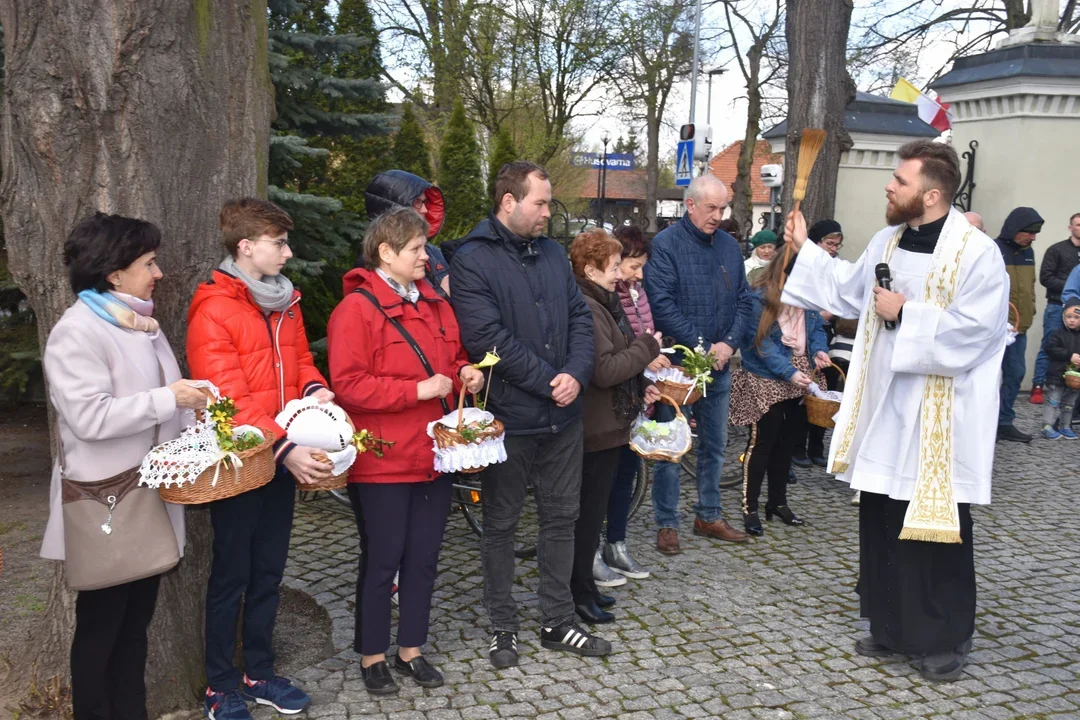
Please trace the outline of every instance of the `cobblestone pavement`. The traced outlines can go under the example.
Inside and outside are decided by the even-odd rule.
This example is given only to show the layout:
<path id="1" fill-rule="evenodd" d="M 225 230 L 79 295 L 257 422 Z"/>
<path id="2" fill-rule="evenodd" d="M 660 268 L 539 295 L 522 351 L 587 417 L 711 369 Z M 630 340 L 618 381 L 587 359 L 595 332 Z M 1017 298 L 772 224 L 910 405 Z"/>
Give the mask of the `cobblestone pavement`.
<path id="1" fill-rule="evenodd" d="M 853 642 L 867 630 L 856 609 L 857 515 L 847 488 L 819 470 L 799 471 L 800 482 L 790 487 L 789 504 L 810 523 L 798 529 L 769 522 L 764 538 L 740 546 L 694 537 L 687 527 L 693 495 L 683 492 L 682 555 L 664 558 L 651 546 L 656 531 L 648 504 L 631 521 L 630 546 L 654 576 L 615 589 L 617 622 L 600 631 L 616 648 L 607 659 L 582 659 L 539 648 L 535 561 L 519 561 L 515 592 L 523 617 L 520 667 L 495 672 L 487 661 L 488 628 L 483 610 L 478 542 L 459 513 L 450 518 L 435 598 L 427 657 L 446 674 L 446 687 L 425 691 L 406 681 L 398 697 L 375 701 L 363 690 L 358 657 L 350 648 L 357 543 L 352 515 L 329 499 L 299 504 L 286 583 L 312 595 L 330 611 L 337 655 L 296 675 L 314 697 L 310 717 L 457 720 L 520 717 L 567 720 L 607 717 L 641 720 L 653 718 L 1080 718 L 1080 513 L 1077 509 L 1079 442 L 1035 440 L 1031 445 L 998 444 L 993 506 L 974 509 L 979 608 L 974 650 L 965 674 L 952 684 L 925 683 L 909 658 L 877 660 L 854 655 Z M 1018 403 L 1018 427 L 1034 431 L 1037 414 L 1024 395 Z M 738 518 L 739 489 L 722 491 L 727 517 Z M 739 454 L 734 440 L 728 456 Z M 259 709 L 259 720 L 273 715 Z"/>

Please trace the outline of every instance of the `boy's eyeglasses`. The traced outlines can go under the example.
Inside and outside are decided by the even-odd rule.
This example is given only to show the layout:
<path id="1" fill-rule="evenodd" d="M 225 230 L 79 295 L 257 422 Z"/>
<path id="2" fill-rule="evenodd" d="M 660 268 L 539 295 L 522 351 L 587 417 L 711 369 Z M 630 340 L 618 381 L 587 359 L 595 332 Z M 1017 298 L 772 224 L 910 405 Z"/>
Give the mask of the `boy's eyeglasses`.
<path id="1" fill-rule="evenodd" d="M 276 247 L 279 252 L 283 251 L 285 247 L 289 246 L 289 241 L 287 238 L 280 240 L 263 240 L 269 243 Z"/>

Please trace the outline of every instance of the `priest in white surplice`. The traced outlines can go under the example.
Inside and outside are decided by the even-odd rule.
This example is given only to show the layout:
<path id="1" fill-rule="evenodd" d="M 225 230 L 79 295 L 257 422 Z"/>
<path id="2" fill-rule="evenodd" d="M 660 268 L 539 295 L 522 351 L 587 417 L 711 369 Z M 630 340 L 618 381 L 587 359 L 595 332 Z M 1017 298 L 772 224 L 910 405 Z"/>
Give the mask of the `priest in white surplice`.
<path id="1" fill-rule="evenodd" d="M 919 140 L 899 148 L 900 163 L 886 189 L 888 227 L 877 233 L 856 263 L 835 260 L 813 243 L 806 243 L 806 225 L 801 213 L 789 217 L 785 235 L 798 253 L 782 295 L 783 303 L 860 319 L 841 408 L 836 416 L 829 457 L 829 470 L 860 492 L 860 613 L 869 619 L 871 635 L 856 642 L 856 652 L 873 657 L 897 653 L 921 656 L 923 677 L 939 681 L 960 676 L 971 646 L 975 614 L 975 581 L 970 504 L 989 504 L 997 418 L 1000 363 L 1006 343 L 1009 285 L 1001 254 L 988 236 L 976 229 L 951 204 L 960 182 L 959 161 L 950 146 Z M 883 262 L 889 266 L 893 292 L 877 287 L 875 268 Z"/>

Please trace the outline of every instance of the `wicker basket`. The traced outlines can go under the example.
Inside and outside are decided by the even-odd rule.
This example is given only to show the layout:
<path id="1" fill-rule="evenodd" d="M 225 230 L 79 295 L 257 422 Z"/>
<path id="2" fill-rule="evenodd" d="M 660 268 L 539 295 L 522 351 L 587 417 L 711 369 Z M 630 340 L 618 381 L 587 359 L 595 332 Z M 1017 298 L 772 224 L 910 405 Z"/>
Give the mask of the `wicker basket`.
<path id="1" fill-rule="evenodd" d="M 813 425 L 827 429 L 835 427 L 833 417 L 839 409 L 841 403 L 831 400 L 827 400 L 808 394 L 804 399 L 808 421 Z M 846 376 L 840 367 L 833 365 L 843 380 L 846 384 Z M 814 375 L 822 371 L 816 370 Z"/>
<path id="2" fill-rule="evenodd" d="M 691 437 L 688 434 L 687 439 L 686 447 L 681 449 L 681 453 L 675 458 L 668 454 L 656 452 L 649 453 L 641 452 L 631 443 L 631 449 L 640 457 L 645 460 L 650 460 L 668 462 L 679 462 L 684 454 L 690 450 L 692 443 Z M 680 407 L 680 403 L 667 396 L 662 394 L 659 401 L 665 402 L 674 407 L 676 414 L 676 419 L 682 419 L 685 423 L 685 418 Z"/>
<path id="3" fill-rule="evenodd" d="M 1071 375 L 1065 374 L 1067 375 L 1063 375 L 1063 379 L 1064 383 L 1068 388 L 1073 389 L 1080 390 L 1080 376 Z"/>
<path id="4" fill-rule="evenodd" d="M 684 398 L 683 405 L 690 405 L 698 401 L 702 396 L 702 390 L 694 383 L 680 383 L 669 380 L 656 380 L 655 385 L 661 395 L 680 400 Z M 681 366 L 671 366 L 674 368 L 684 372 Z"/>
<path id="5" fill-rule="evenodd" d="M 193 483 L 159 487 L 159 493 L 164 501 L 182 505 L 202 504 L 235 496 L 263 486 L 272 480 L 276 471 L 273 447 L 276 438 L 272 431 L 260 430 L 266 439 L 255 447 L 236 453 L 243 463 L 242 467 L 234 467 L 230 462 L 227 468 L 221 462 L 204 470 Z M 196 421 L 202 423 L 203 411 L 195 410 Z M 218 477 L 216 485 L 212 484 L 216 472 Z"/>
<path id="6" fill-rule="evenodd" d="M 305 484 L 296 479 L 296 484 L 298 488 L 304 491 L 328 491 L 345 489 L 349 472 L 347 471 L 339 475 L 329 477 L 314 484 Z M 329 464 L 332 464 L 329 458 L 325 455 L 316 454 L 312 456 Z M 346 419 L 355 434 L 355 426 L 351 418 L 346 413 Z M 359 456 L 358 456 L 354 462 L 359 462 Z"/>
<path id="7" fill-rule="evenodd" d="M 1009 305 L 1010 312 L 1009 317 L 1009 321 L 1015 331 L 1019 330 L 1020 315 L 1018 309 L 1014 304 L 1010 302 Z"/>
<path id="8" fill-rule="evenodd" d="M 470 441 L 460 435 L 463 428 L 464 406 L 466 388 L 463 384 L 458 401 L 458 425 L 456 429 L 449 428 L 437 422 L 432 429 L 435 441 L 439 448 L 446 448 L 459 445 L 465 445 L 471 443 L 478 444 L 486 440 L 493 439 L 503 435 L 505 431 L 504 425 L 496 419 L 474 439 Z M 457 472 L 468 474 L 479 473 L 484 467 L 462 469 Z"/>

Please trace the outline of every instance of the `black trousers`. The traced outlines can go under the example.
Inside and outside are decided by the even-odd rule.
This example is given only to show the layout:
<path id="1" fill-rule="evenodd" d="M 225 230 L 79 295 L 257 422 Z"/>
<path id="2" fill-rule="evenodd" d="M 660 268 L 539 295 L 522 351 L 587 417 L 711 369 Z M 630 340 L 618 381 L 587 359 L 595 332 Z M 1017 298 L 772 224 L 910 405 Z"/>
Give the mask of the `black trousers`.
<path id="1" fill-rule="evenodd" d="M 346 489 L 352 508 L 358 532 L 359 544 L 358 570 L 355 595 L 354 622 L 354 637 L 353 648 L 355 652 L 361 653 L 362 643 L 363 615 L 363 587 L 367 572 L 368 560 L 368 539 L 362 506 L 361 495 L 359 491 L 359 483 L 348 483 Z"/>
<path id="2" fill-rule="evenodd" d="M 625 446 L 583 454 L 579 513 L 574 530 L 574 558 L 571 579 L 571 592 L 575 604 L 586 604 L 595 601 L 599 593 L 592 572 L 593 562 L 610 497 L 621 454 Z"/>
<path id="3" fill-rule="evenodd" d="M 429 482 L 395 483 L 356 483 L 364 525 L 367 533 L 366 566 L 357 608 L 362 607 L 363 633 L 359 652 L 364 655 L 378 655 L 386 652 L 390 644 L 391 592 L 394 576 L 399 570 L 399 622 L 397 641 L 398 647 L 420 647 L 427 642 L 432 595 L 438 568 L 438 561 L 452 494 L 452 479 L 448 474 Z"/>
<path id="4" fill-rule="evenodd" d="M 757 423 L 752 424 L 744 463 L 743 514 L 758 512 L 760 490 L 764 480 L 768 476 L 768 493 L 767 508 L 787 504 L 787 484 L 793 450 L 797 438 L 799 417 L 805 418 L 805 411 L 798 398 L 776 402 Z"/>
<path id="5" fill-rule="evenodd" d="M 159 575 L 109 588 L 79 592 L 76 601 L 76 626 L 71 651 L 72 698 L 75 720 L 147 720 L 146 702 L 145 671 L 148 648 L 147 630 L 154 613 L 160 580 Z"/>
<path id="6" fill-rule="evenodd" d="M 233 664 L 236 642 L 236 630 L 243 604 L 242 639 L 245 673 L 253 680 L 267 680 L 274 676 L 273 632 L 279 603 L 279 589 L 286 563 L 294 511 L 295 481 L 286 469 L 280 467 L 271 482 L 259 488 L 208 505 L 214 530 L 213 555 L 206 599 L 206 672 L 210 688 L 217 693 L 238 688 L 241 673 Z"/>
<path id="7" fill-rule="evenodd" d="M 515 572 L 514 544 L 517 527 L 531 483 L 538 513 L 537 560 L 539 575 L 537 594 L 542 626 L 552 628 L 574 621 L 574 607 L 570 585 L 573 564 L 574 530 L 579 510 L 583 443 L 583 423 L 577 420 L 559 432 L 550 434 L 508 435 L 505 440 L 507 461 L 487 467 L 481 474 L 484 531 L 481 541 L 485 604 L 493 630 L 517 632 L 519 628 L 516 603 L 512 596 Z"/>
<path id="8" fill-rule="evenodd" d="M 909 503 L 880 494 L 863 492 L 860 501 L 860 571 L 857 591 L 860 597 L 861 616 L 870 619 L 870 633 L 876 641 L 900 653 L 916 655 L 945 651 L 961 645 L 973 635 L 976 609 L 976 584 L 973 547 L 973 523 L 969 504 L 958 504 L 961 544 L 926 542 L 899 539 Z"/>

